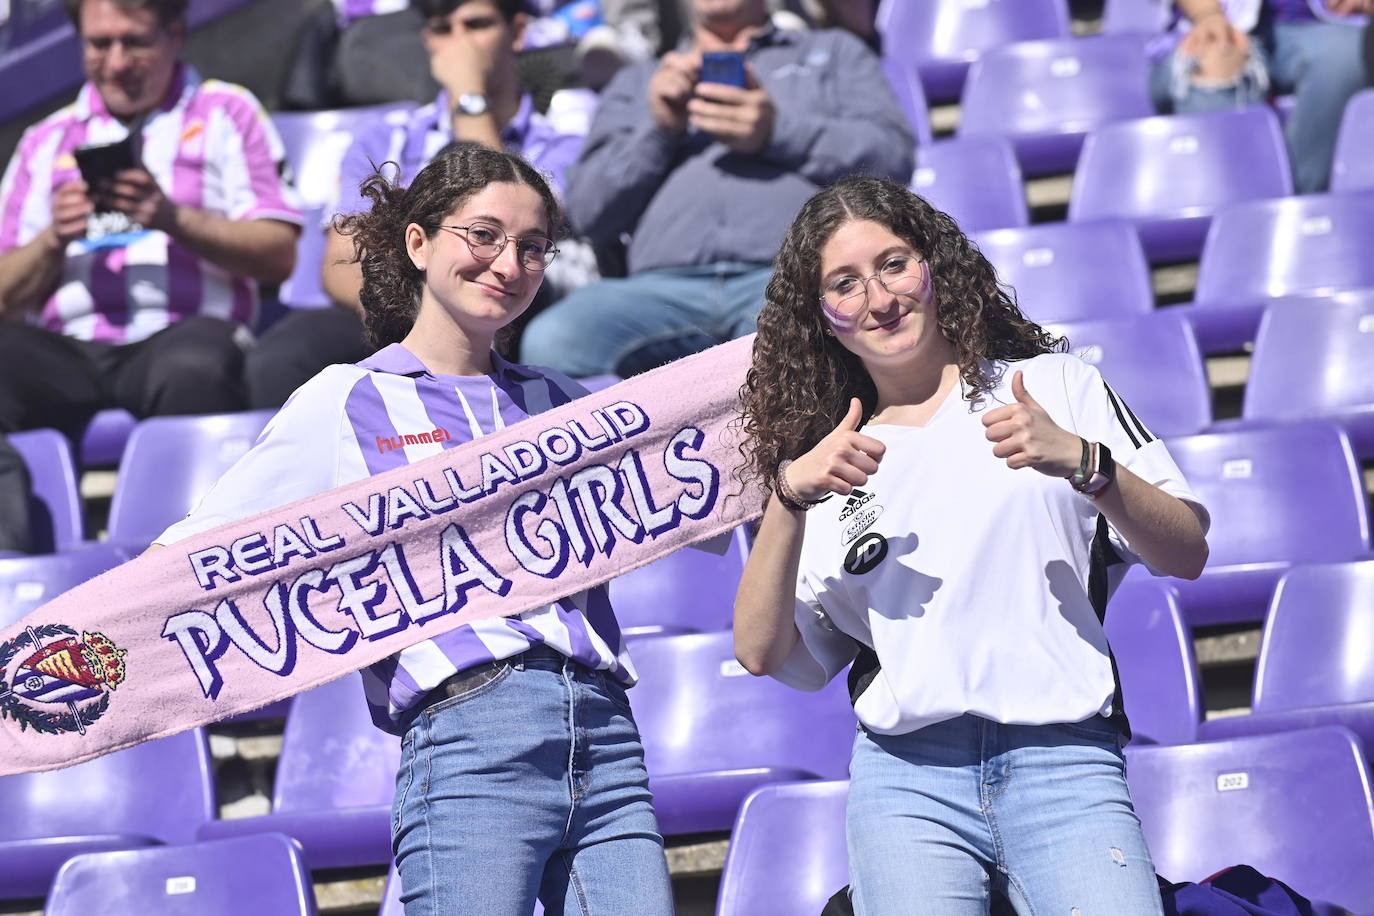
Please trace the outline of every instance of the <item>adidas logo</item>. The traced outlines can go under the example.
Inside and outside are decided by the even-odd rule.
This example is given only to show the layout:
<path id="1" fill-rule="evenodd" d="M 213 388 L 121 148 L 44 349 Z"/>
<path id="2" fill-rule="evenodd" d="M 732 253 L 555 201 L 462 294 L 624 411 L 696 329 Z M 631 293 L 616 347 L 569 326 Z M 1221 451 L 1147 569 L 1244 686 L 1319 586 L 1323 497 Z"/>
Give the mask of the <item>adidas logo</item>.
<path id="1" fill-rule="evenodd" d="M 865 504 L 869 502 L 874 498 L 874 494 L 855 488 L 848 497 L 845 505 L 839 515 L 839 521 L 843 522 L 851 516 Z"/>

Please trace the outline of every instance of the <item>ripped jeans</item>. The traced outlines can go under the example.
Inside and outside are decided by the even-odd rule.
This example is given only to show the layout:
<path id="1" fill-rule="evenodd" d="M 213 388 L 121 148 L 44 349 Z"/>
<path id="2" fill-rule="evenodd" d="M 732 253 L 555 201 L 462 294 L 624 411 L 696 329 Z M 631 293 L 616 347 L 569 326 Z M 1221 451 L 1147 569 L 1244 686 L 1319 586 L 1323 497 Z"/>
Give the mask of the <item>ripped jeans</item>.
<path id="1" fill-rule="evenodd" d="M 847 822 L 851 892 L 856 916 L 987 916 L 994 889 L 1006 896 L 1020 916 L 1158 916 L 1162 911 L 1153 865 L 1127 791 L 1117 726 L 1102 717 L 1065 725 L 1004 725 L 969 714 L 903 735 L 885 736 L 861 730 L 854 745 Z"/>
<path id="2" fill-rule="evenodd" d="M 1297 193 L 1314 193 L 1326 190 L 1340 121 L 1348 99 L 1364 85 L 1365 76 L 1360 53 L 1361 28 L 1352 25 L 1328 22 L 1276 22 L 1251 34 L 1251 58 L 1233 81 L 1208 87 L 1191 79 L 1189 60 L 1174 50 L 1155 64 L 1151 76 L 1151 93 L 1156 106 L 1165 111 L 1190 114 L 1266 103 L 1270 90 L 1294 95 L 1293 110 L 1283 128 Z"/>

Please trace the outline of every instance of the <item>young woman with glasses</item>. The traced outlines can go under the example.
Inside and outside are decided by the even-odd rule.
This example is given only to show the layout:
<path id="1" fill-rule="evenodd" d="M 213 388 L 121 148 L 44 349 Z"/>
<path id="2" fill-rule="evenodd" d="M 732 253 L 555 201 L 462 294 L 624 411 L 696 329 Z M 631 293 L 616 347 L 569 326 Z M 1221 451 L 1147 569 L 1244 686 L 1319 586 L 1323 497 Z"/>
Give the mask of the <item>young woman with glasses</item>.
<path id="1" fill-rule="evenodd" d="M 852 903 L 860 916 L 986 915 L 994 889 L 1009 898 L 1019 913 L 1146 914 L 1161 912 L 1152 865 L 1126 788 L 1121 747 L 1129 733 L 1101 621 L 1107 600 L 1129 562 L 1144 562 L 1156 573 L 1196 578 L 1206 561 L 1206 516 L 1166 450 L 1091 366 L 1064 352 L 1065 344 L 1023 316 L 987 261 L 949 217 L 891 181 L 855 177 L 822 190 L 805 205 L 786 234 L 766 296 L 743 397 L 745 481 L 772 491 L 735 601 L 736 654 L 747 669 L 810 691 L 845 669 L 860 725 L 853 752 L 847 828 Z"/>
<path id="2" fill-rule="evenodd" d="M 635 675 L 603 585 L 516 616 L 474 622 L 411 647 L 362 672 L 375 723 L 402 738 L 393 816 L 393 842 L 407 915 L 474 913 L 529 916 L 538 897 L 548 913 L 660 916 L 673 912 L 666 860 L 651 803 L 641 745 L 625 692 Z M 337 222 L 361 262 L 366 326 L 378 353 L 356 365 L 332 365 L 299 389 L 274 418 L 257 444 L 224 476 L 190 518 L 165 534 L 162 543 L 428 457 L 571 400 L 583 392 L 579 385 L 542 369 L 511 364 L 492 351 L 493 339 L 528 307 L 556 250 L 561 211 L 545 180 L 519 157 L 471 143 L 446 148 L 404 188 L 375 173 L 361 188 L 372 208 Z"/>

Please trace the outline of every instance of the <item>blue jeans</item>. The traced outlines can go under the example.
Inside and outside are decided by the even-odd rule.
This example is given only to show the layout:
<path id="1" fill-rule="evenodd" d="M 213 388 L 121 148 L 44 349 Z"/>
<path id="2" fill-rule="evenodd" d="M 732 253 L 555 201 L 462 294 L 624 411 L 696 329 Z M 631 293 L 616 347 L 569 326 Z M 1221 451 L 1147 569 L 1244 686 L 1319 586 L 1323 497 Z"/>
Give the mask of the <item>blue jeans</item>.
<path id="1" fill-rule="evenodd" d="M 994 888 L 1003 893 L 1021 916 L 1130 916 L 1162 913 L 1153 866 L 1127 790 L 1117 727 L 1100 717 L 1069 725 L 1006 726 L 969 714 L 903 735 L 887 736 L 860 731 L 853 754 L 847 820 L 851 884 L 856 916 L 986 916 Z"/>
<path id="2" fill-rule="evenodd" d="M 1365 75 L 1361 52 L 1361 28 L 1350 25 L 1326 22 L 1276 22 L 1258 29 L 1250 37 L 1256 58 L 1267 73 L 1274 91 L 1296 94 L 1293 111 L 1284 128 L 1286 144 L 1293 169 L 1295 190 L 1299 193 L 1314 193 L 1326 190 L 1340 123 L 1347 100 L 1364 85 Z M 1232 87 L 1205 90 L 1194 85 L 1182 85 L 1172 78 L 1174 51 L 1155 66 L 1150 83 L 1156 105 L 1184 114 L 1239 107 L 1263 101 L 1253 79 L 1242 78 Z"/>
<path id="3" fill-rule="evenodd" d="M 594 672 L 549 650 L 536 650 L 510 660 L 465 671 L 456 694 L 422 711 L 404 735 L 393 815 L 393 842 L 407 916 L 531 916 L 537 895 L 549 916 L 669 916 L 674 908 L 663 843 L 653 812 L 640 740 L 624 689 L 604 672 Z"/>
<path id="4" fill-rule="evenodd" d="M 520 358 L 524 363 L 551 367 L 573 377 L 609 374 L 627 377 L 753 332 L 772 267 L 745 263 L 721 262 L 702 266 L 644 271 L 628 278 L 605 279 L 579 289 L 536 316 L 524 330 Z"/>

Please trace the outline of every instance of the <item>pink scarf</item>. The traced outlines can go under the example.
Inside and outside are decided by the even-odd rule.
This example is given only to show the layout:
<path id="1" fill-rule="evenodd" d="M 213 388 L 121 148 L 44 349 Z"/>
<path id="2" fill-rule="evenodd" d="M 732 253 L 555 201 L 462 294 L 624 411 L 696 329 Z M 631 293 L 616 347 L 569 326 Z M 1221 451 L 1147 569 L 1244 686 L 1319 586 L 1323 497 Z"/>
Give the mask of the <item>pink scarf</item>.
<path id="1" fill-rule="evenodd" d="M 751 358 L 752 336 L 713 348 L 424 460 L 201 534 L 137 558 L 66 593 L 0 632 L 0 775 L 60 767 L 266 705 L 359 669 L 421 641 L 478 619 L 514 615 L 602 583 L 687 545 L 756 519 L 761 510 L 756 487 L 736 496 L 738 390 Z M 482 480 L 486 455 L 521 470 L 518 483 L 499 479 L 489 491 L 469 482 Z"/>

